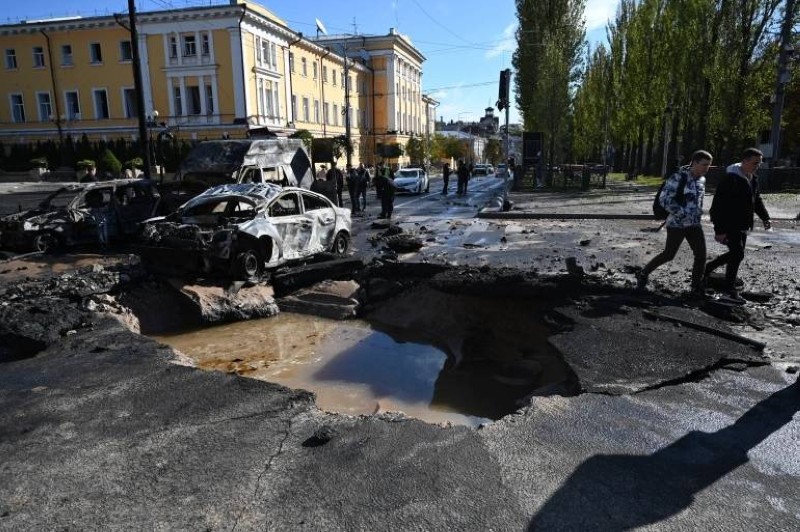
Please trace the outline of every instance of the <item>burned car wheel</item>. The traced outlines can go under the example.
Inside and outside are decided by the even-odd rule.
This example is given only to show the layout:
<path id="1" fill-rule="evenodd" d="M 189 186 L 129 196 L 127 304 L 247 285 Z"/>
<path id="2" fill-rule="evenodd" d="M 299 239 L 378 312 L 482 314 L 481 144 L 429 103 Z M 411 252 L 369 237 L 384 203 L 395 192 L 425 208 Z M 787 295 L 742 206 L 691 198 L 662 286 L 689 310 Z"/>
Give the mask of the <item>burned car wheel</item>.
<path id="1" fill-rule="evenodd" d="M 233 265 L 234 275 L 237 280 L 252 281 L 259 279 L 263 270 L 263 265 L 261 255 L 254 246 L 249 246 L 244 248 L 237 254 Z"/>
<path id="2" fill-rule="evenodd" d="M 46 253 L 54 251 L 58 246 L 58 241 L 56 236 L 49 232 L 38 233 L 33 239 L 32 242 L 33 250 Z"/>
<path id="3" fill-rule="evenodd" d="M 340 231 L 336 236 L 332 245 L 331 251 L 337 255 L 343 256 L 348 252 L 349 248 L 349 237 L 346 232 Z"/>

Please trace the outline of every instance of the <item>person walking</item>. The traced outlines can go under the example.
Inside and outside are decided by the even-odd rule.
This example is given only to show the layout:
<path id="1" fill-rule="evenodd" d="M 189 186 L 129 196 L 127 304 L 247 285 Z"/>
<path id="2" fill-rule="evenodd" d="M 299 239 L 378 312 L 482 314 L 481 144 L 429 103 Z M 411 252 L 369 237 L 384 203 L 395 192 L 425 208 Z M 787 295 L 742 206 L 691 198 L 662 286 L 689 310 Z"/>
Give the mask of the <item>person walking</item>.
<path id="1" fill-rule="evenodd" d="M 343 198 L 342 198 L 344 186 L 344 176 L 341 170 L 337 166 L 335 160 L 331 165 L 331 167 L 326 174 L 327 180 L 335 183 L 336 196 L 338 202 L 336 206 L 343 207 Z"/>
<path id="2" fill-rule="evenodd" d="M 727 166 L 726 173 L 717 186 L 710 210 L 711 220 L 714 226 L 715 240 L 728 247 L 728 251 L 709 262 L 705 268 L 705 276 L 709 275 L 720 266 L 726 265 L 725 282 L 726 295 L 735 302 L 741 304 L 745 302 L 738 292 L 736 285 L 739 268 L 744 258 L 744 253 L 748 231 L 754 228 L 754 214 L 758 215 L 767 231 L 771 228 L 770 216 L 761 198 L 759 181 L 756 173 L 763 160 L 763 153 L 755 148 L 749 148 L 744 151 L 741 162 Z"/>
<path id="3" fill-rule="evenodd" d="M 666 222 L 667 236 L 664 250 L 647 263 L 641 271 L 636 274 L 638 290 L 644 289 L 653 270 L 674 259 L 684 238 L 688 243 L 694 255 L 691 283 L 691 295 L 696 296 L 704 296 L 704 270 L 706 258 L 706 244 L 701 222 L 705 188 L 705 175 L 711 166 L 712 156 L 708 151 L 698 150 L 692 155 L 690 165 L 684 167 L 669 177 L 659 197 L 660 204 L 669 212 Z"/>
<path id="4" fill-rule="evenodd" d="M 384 171 L 384 164 L 381 160 L 376 166 L 375 170 L 375 174 L 373 178 L 373 183 L 376 191 L 376 195 L 378 200 L 382 200 L 383 192 L 383 187 L 384 183 L 382 178 Z"/>
<path id="5" fill-rule="evenodd" d="M 457 194 L 461 195 L 467 192 L 467 186 L 469 178 L 469 169 L 464 161 L 459 161 L 457 171 Z"/>
<path id="6" fill-rule="evenodd" d="M 370 176 L 368 171 L 365 167 L 363 163 L 360 163 L 357 173 L 357 185 L 358 183 L 357 200 L 361 211 L 366 211 L 367 200 L 366 202 L 367 191 L 370 181 Z"/>
<path id="7" fill-rule="evenodd" d="M 451 174 L 451 170 L 449 164 L 450 163 L 445 163 L 443 167 L 442 173 L 443 177 L 443 189 L 441 193 L 443 195 L 447 195 L 448 191 L 450 174 Z"/>
<path id="8" fill-rule="evenodd" d="M 335 183 L 328 181 L 324 172 L 320 171 L 317 175 L 316 179 L 312 182 L 309 188 L 312 192 L 316 192 L 326 197 L 334 204 L 336 204 L 337 199 L 335 187 Z"/>
<path id="9" fill-rule="evenodd" d="M 394 173 L 388 165 L 384 165 L 379 169 L 380 173 L 375 176 L 376 188 L 379 188 L 381 192 L 381 213 L 378 218 L 391 219 L 396 188 L 394 181 Z"/>
<path id="10" fill-rule="evenodd" d="M 358 196 L 358 177 L 355 170 L 350 164 L 346 164 L 346 174 L 345 178 L 351 203 L 351 210 L 354 214 L 360 212 Z"/>

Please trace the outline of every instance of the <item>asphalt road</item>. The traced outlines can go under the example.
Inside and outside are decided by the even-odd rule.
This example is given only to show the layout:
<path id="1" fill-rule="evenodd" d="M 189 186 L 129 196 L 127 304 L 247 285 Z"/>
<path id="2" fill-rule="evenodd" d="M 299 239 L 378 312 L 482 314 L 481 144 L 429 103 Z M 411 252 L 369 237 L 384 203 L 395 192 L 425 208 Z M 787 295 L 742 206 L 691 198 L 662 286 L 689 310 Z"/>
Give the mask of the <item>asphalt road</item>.
<path id="1" fill-rule="evenodd" d="M 174 364 L 173 354 L 165 347 L 132 333 L 116 321 L 78 309 L 81 291 L 66 298 L 41 297 L 28 305 L 8 291 L 0 306 L 0 340 L 14 337 L 8 329 L 23 308 L 32 319 L 22 331 L 34 335 L 36 325 L 60 324 L 48 332 L 46 349 L 36 357 L 0 364 L 0 530 L 92 530 L 92 529 L 233 530 L 794 530 L 800 528 L 800 384 L 797 383 L 796 358 L 800 350 L 796 333 L 783 336 L 787 359 L 770 353 L 756 368 L 752 363 L 715 364 L 712 356 L 726 350 L 679 339 L 686 333 L 677 328 L 671 339 L 679 353 L 647 322 L 633 319 L 630 304 L 577 306 L 566 318 L 573 320 L 583 335 L 578 343 L 560 343 L 574 357 L 571 362 L 595 389 L 574 397 L 532 397 L 528 407 L 475 431 L 466 427 L 435 426 L 387 412 L 376 416 L 348 417 L 318 411 L 310 393 L 217 372 L 205 372 Z M 642 232 L 642 222 L 484 222 L 470 218 L 502 182 L 490 178 L 470 185 L 475 188 L 467 197 L 443 197 L 435 194 L 397 198 L 396 221 L 411 231 L 425 224 L 438 229 L 420 253 L 402 258 L 521 268 L 543 272 L 562 270 L 565 256 L 576 255 L 588 271 L 597 265 L 597 275 L 617 289 L 629 281 L 623 269 L 663 246 L 662 235 Z M 773 264 L 796 268 L 796 249 L 790 242 L 747 253 L 747 283 L 759 283 L 754 269 Z M 654 284 L 681 281 L 688 259 L 683 256 L 654 276 Z M 367 217 L 354 221 L 365 246 L 377 204 L 368 207 Z M 772 265 L 768 282 L 793 283 Z M 794 283 L 783 288 L 786 305 L 794 309 Z M 673 366 L 674 354 L 698 366 Z M 681 377 L 652 379 L 663 371 Z M 782 331 L 769 328 L 771 344 Z"/>

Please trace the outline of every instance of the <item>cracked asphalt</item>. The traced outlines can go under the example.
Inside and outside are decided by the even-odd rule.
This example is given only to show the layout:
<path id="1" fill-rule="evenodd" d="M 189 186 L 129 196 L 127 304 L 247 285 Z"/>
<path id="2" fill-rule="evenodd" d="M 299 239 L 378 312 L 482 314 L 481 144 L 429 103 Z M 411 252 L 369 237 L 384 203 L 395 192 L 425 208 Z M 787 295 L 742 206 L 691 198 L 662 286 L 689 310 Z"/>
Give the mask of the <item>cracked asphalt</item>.
<path id="1" fill-rule="evenodd" d="M 778 220 L 774 233 L 753 232 L 741 274 L 748 289 L 773 295 L 769 302 L 749 302 L 746 320 L 728 325 L 736 333 L 767 344 L 762 354 L 719 352 L 718 340 L 691 330 L 672 342 L 692 347 L 683 353 L 701 371 L 670 382 L 650 381 L 634 370 L 659 366 L 660 351 L 649 342 L 660 337 L 626 333 L 624 322 L 642 319 L 635 305 L 612 303 L 594 296 L 580 312 L 566 307 L 565 316 L 584 325 L 581 340 L 561 348 L 582 356 L 587 392 L 573 397 L 531 397 L 529 406 L 479 429 L 432 425 L 391 413 L 352 418 L 318 411 L 310 393 L 250 379 L 176 365 L 171 349 L 131 332 L 118 321 L 66 304 L 80 295 L 38 300 L 30 318 L 47 323 L 57 313 L 64 330 L 37 332 L 47 347 L 35 357 L 0 364 L 0 530 L 166 529 L 171 530 L 619 530 L 792 530 L 800 527 L 800 385 L 797 381 L 798 343 L 793 317 L 798 311 L 796 222 Z M 649 231 L 656 223 L 638 220 L 510 220 L 436 216 L 417 211 L 397 216 L 400 226 L 432 238 L 419 252 L 399 256 L 399 260 L 471 266 L 508 266 L 540 274 L 565 273 L 565 259 L 571 256 L 593 281 L 631 295 L 632 269 L 663 246 L 663 234 Z M 690 252 L 683 248 L 674 262 L 653 274 L 652 291 L 640 298 L 676 302 L 688 279 Z M 592 385 L 591 375 L 607 366 L 605 355 L 624 352 L 619 375 L 610 374 L 615 390 Z M 518 206 L 543 212 L 559 203 L 558 195 L 512 196 Z M 367 242 L 369 217 L 360 222 L 354 244 L 367 258 L 384 254 Z M 0 325 L 10 324 L 18 302 L 7 297 L 0 308 Z M 700 319 L 696 308 L 675 304 L 685 318 Z M 645 191 L 624 197 L 633 207 L 651 195 Z M 435 213 L 436 200 L 424 200 Z"/>

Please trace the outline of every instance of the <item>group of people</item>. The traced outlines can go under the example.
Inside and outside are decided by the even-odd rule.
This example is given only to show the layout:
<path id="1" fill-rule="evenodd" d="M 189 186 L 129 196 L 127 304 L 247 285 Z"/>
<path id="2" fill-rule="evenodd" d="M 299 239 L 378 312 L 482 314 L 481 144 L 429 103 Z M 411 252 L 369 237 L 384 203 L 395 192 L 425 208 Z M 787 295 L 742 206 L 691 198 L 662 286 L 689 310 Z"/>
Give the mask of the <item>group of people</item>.
<path id="1" fill-rule="evenodd" d="M 365 212 L 367 204 L 367 191 L 371 181 L 374 185 L 377 197 L 381 202 L 381 211 L 379 218 L 390 219 L 392 215 L 396 188 L 394 181 L 394 172 L 390 165 L 379 162 L 375 168 L 374 178 L 362 162 L 356 169 L 347 163 L 344 174 L 334 161 L 329 169 L 325 164 L 321 166 L 310 189 L 327 197 L 336 205 L 340 207 L 344 207 L 343 192 L 346 185 L 350 199 L 352 213 Z"/>
<path id="2" fill-rule="evenodd" d="M 467 186 L 471 173 L 471 165 L 467 165 L 464 161 L 459 161 L 456 171 L 457 183 L 457 195 L 464 195 L 467 191 Z M 443 180 L 443 188 L 441 194 L 444 195 L 448 195 L 449 183 L 450 177 L 452 173 L 449 163 L 445 163 L 442 170 Z"/>
<path id="3" fill-rule="evenodd" d="M 638 289 L 644 289 L 652 272 L 657 268 L 673 259 L 684 239 L 688 242 L 694 257 L 691 281 L 691 294 L 697 297 L 704 296 L 709 275 L 720 267 L 725 266 L 725 292 L 727 297 L 735 303 L 743 304 L 745 300 L 740 295 L 737 283 L 738 270 L 743 260 L 748 231 L 753 229 L 755 214 L 760 218 L 766 231 L 771 228 L 770 216 L 762 200 L 760 186 L 756 173 L 763 160 L 763 152 L 754 148 L 748 148 L 744 152 L 740 162 L 728 166 L 725 175 L 717 185 L 709 213 L 714 227 L 715 240 L 728 247 L 727 251 L 706 264 L 706 244 L 701 222 L 705 189 L 705 176 L 714 158 L 708 151 L 700 150 L 693 154 L 690 163 L 668 178 L 658 200 L 669 214 L 666 221 L 667 238 L 664 250 L 645 265 L 636 275 Z"/>

